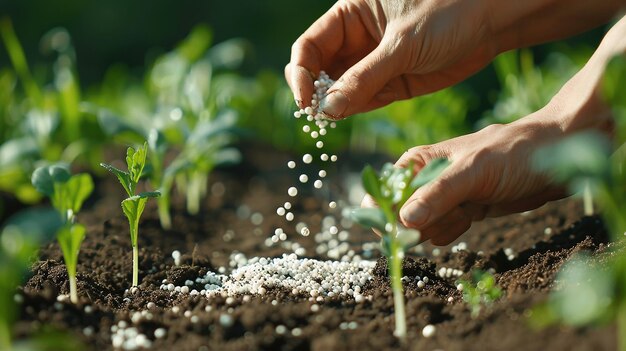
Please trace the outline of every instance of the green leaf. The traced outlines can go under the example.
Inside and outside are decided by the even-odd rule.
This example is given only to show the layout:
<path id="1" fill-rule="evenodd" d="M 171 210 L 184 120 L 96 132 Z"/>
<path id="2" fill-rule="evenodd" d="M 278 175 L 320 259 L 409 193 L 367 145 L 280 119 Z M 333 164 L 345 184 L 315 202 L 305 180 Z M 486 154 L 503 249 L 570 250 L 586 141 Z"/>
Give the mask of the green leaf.
<path id="1" fill-rule="evenodd" d="M 99 164 L 110 172 L 117 176 L 118 179 L 122 185 L 129 196 L 133 196 L 134 187 L 131 185 L 131 181 L 129 173 L 119 169 L 111 165 L 103 163 Z"/>
<path id="2" fill-rule="evenodd" d="M 54 195 L 54 184 L 66 182 L 70 177 L 71 175 L 67 166 L 62 164 L 56 164 L 54 165 L 44 166 L 36 169 L 32 174 L 31 181 L 34 187 L 40 192 L 50 197 Z"/>
<path id="3" fill-rule="evenodd" d="M 612 312 L 611 303 L 615 297 L 613 292 L 617 291 L 614 285 L 614 280 L 609 271 L 595 267 L 589 263 L 589 255 L 579 254 L 565 264 L 558 276 L 557 280 L 563 285 L 550 296 L 549 304 L 553 312 L 566 324 L 577 326 L 587 325 L 591 322 L 598 321 Z"/>
<path id="4" fill-rule="evenodd" d="M 90 195 L 93 190 L 94 186 L 93 181 L 90 175 L 85 173 L 81 173 L 83 174 L 78 174 L 71 177 L 68 182 L 66 182 L 64 186 L 65 190 L 65 195 L 67 203 L 68 204 L 67 209 L 71 209 L 74 213 L 78 213 L 81 208 L 83 203 Z"/>
<path id="5" fill-rule="evenodd" d="M 414 246 L 418 244 L 421 236 L 420 232 L 416 230 L 407 228 L 398 228 L 396 236 L 396 240 L 402 245 L 405 250 Z"/>
<path id="6" fill-rule="evenodd" d="M 426 184 L 439 176 L 450 163 L 450 161 L 445 158 L 439 158 L 431 160 L 428 164 L 426 164 L 413 180 L 411 183 L 411 188 L 416 189 Z"/>
<path id="7" fill-rule="evenodd" d="M 160 191 L 153 191 L 151 192 L 143 192 L 133 197 L 146 198 L 154 198 L 162 196 Z"/>
<path id="8" fill-rule="evenodd" d="M 544 146 L 535 152 L 532 159 L 534 168 L 538 171 L 548 173 L 552 175 L 557 182 L 574 182 L 582 178 L 597 178 L 602 179 L 606 176 L 609 169 L 609 165 L 607 157 L 610 149 L 610 144 L 606 137 L 596 132 L 582 132 L 568 137 L 556 143 Z"/>
<path id="9" fill-rule="evenodd" d="M 68 223 L 60 228 L 57 234 L 57 239 L 61 248 L 67 268 L 68 274 L 73 277 L 76 276 L 76 269 L 80 247 L 86 233 L 86 228 L 82 225 L 77 223 L 71 224 Z"/>
<path id="10" fill-rule="evenodd" d="M 375 200 L 379 201 L 382 199 L 381 188 L 381 183 L 376 173 L 370 165 L 367 165 L 362 172 L 362 183 L 364 188 L 366 192 L 372 196 Z"/>
<path id="11" fill-rule="evenodd" d="M 140 218 L 145 208 L 148 196 L 135 195 L 124 200 L 121 203 L 123 211 L 125 215 L 129 220 L 130 228 L 131 243 L 133 247 L 137 247 L 137 229 Z"/>
<path id="12" fill-rule="evenodd" d="M 382 210 L 378 208 L 358 208 L 352 210 L 350 214 L 350 218 L 354 221 L 363 226 L 369 228 L 379 229 L 382 233 L 386 233 L 385 227 L 387 223 L 385 216 Z"/>
<path id="13" fill-rule="evenodd" d="M 136 150 L 131 147 L 127 149 L 126 161 L 128 169 L 129 177 L 132 185 L 131 190 L 133 190 L 133 196 L 135 187 L 142 175 L 142 173 L 146 163 L 147 153 L 147 142 L 143 142 L 145 143 Z"/>

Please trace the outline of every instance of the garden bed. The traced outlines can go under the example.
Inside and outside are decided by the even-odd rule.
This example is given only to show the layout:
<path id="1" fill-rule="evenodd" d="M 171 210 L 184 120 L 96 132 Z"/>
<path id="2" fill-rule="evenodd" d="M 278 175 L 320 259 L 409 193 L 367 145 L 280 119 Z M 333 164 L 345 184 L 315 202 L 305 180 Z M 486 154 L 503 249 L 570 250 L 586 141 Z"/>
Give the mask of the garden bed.
<path id="1" fill-rule="evenodd" d="M 140 286 L 131 292 L 131 250 L 128 225 L 119 205 L 123 195 L 114 178 L 102 180 L 93 199 L 79 215 L 79 221 L 87 226 L 88 233 L 80 252 L 78 270 L 79 305 L 57 296 L 68 293 L 67 274 L 57 242 L 44 246 L 21 293 L 21 316 L 15 328 L 19 337 L 32 335 L 44 325 L 68 332 L 94 350 L 133 348 L 133 339 L 156 350 L 384 350 L 389 349 L 440 350 L 612 350 L 616 348 L 615 325 L 581 328 L 556 326 L 535 330 L 527 322 L 534 305 L 546 299 L 560 267 L 575 251 L 590 250 L 601 260 L 607 254 L 608 238 L 598 217 L 582 217 L 582 201 L 570 199 L 552 203 L 534 211 L 475 223 L 470 231 L 447 247 L 435 248 L 427 244 L 411 252 L 404 265 L 408 342 L 402 345 L 393 335 L 393 302 L 384 258 L 380 258 L 376 237 L 364 229 L 341 222 L 340 209 L 328 209 L 328 202 L 335 194 L 347 194 L 346 169 L 329 171 L 327 182 L 333 191 L 323 197 L 304 191 L 294 200 L 284 193 L 298 175 L 285 169 L 288 155 L 255 146 L 246 148 L 242 165 L 212 173 L 210 183 L 211 195 L 205 202 L 200 217 L 184 215 L 181 199 L 174 199 L 173 230 L 160 229 L 156 208 L 151 202 L 143 217 L 139 232 Z M 227 278 L 235 268 L 253 264 L 255 256 L 267 258 L 263 263 L 292 264 L 320 265 L 338 253 L 353 261 L 356 270 L 371 277 L 359 287 L 362 299 L 340 294 L 320 298 L 276 284 L 259 293 L 234 293 L 222 286 L 207 294 L 192 294 L 202 290 L 208 273 Z M 491 269 L 504 294 L 502 298 L 473 318 L 455 284 L 459 278 L 467 279 L 472 268 Z M 276 207 L 291 200 L 296 220 L 290 223 L 276 214 Z M 308 223 L 312 234 L 306 237 L 294 233 L 293 228 L 298 221 Z M 289 234 L 288 240 L 275 243 L 268 240 L 280 226 Z M 341 241 L 336 239 L 343 229 L 347 247 L 329 254 Z M 435 333 L 429 337 L 422 336 L 423 327 L 435 325 Z M 177 266 L 171 253 L 177 250 L 182 254 Z M 179 292 L 168 288 L 169 284 L 188 287 Z M 331 225 L 339 227 L 339 234 L 329 234 Z M 353 172 L 358 172 L 364 164 L 355 161 Z M 428 282 L 422 287 L 418 285 L 419 280 Z M 340 161 L 339 168 L 350 168 Z"/>

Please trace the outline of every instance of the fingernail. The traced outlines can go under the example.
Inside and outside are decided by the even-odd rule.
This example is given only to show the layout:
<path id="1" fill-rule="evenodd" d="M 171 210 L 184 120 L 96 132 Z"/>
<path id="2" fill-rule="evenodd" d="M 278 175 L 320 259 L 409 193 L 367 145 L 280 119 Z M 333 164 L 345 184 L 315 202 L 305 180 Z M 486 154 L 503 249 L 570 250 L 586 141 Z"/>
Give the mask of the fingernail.
<path id="1" fill-rule="evenodd" d="M 416 200 L 404 205 L 400 212 L 400 216 L 404 222 L 411 224 L 412 226 L 419 227 L 426 223 L 429 215 L 429 210 L 424 204 Z"/>
<path id="2" fill-rule="evenodd" d="M 343 117 L 346 110 L 349 104 L 348 98 L 340 91 L 336 90 L 322 98 L 319 104 L 321 111 L 333 119 L 339 119 Z"/>

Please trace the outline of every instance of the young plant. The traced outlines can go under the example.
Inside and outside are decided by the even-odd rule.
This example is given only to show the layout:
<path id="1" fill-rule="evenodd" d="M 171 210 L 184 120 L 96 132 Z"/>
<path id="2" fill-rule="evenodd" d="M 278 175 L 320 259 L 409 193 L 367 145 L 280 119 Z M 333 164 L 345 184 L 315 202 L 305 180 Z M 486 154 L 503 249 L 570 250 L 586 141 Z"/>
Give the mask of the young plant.
<path id="1" fill-rule="evenodd" d="M 402 340 L 405 341 L 407 332 L 403 290 L 402 283 L 402 261 L 406 249 L 417 244 L 420 236 L 418 231 L 405 228 L 398 224 L 399 211 L 414 191 L 438 176 L 449 163 L 447 159 L 436 159 L 427 164 L 415 177 L 412 168 L 397 168 L 388 163 L 383 166 L 381 174 L 377 175 L 370 165 L 366 166 L 362 173 L 362 182 L 365 189 L 377 203 L 379 207 L 375 208 L 359 208 L 352 211 L 351 216 L 354 221 L 364 226 L 377 230 L 382 236 L 381 246 L 389 261 L 388 265 L 394 299 L 395 323 L 395 335 Z"/>
<path id="2" fill-rule="evenodd" d="M 553 163 L 553 168 L 545 167 L 540 169 L 549 171 L 553 174 L 561 175 L 560 179 L 575 189 L 581 178 L 588 180 L 613 241 L 622 243 L 626 237 L 626 103 L 623 93 L 626 89 L 626 56 L 622 55 L 612 59 L 606 69 L 602 84 L 602 93 L 607 103 L 613 110 L 615 125 L 614 145 L 620 146 L 609 159 L 607 155 L 611 145 L 604 135 L 586 133 L 576 135 L 542 150 L 535 156 L 540 166 L 549 164 L 551 160 L 558 159 L 559 163 Z M 626 351 L 626 270 L 626 255 L 618 251 L 611 254 L 608 264 L 603 261 L 599 263 L 584 254 L 577 254 L 562 268 L 557 278 L 559 285 L 551 295 L 547 303 L 535 308 L 532 321 L 535 325 L 542 326 L 558 322 L 576 326 L 582 326 L 614 320 L 617 324 L 618 350 Z"/>
<path id="3" fill-rule="evenodd" d="M 133 261 L 132 286 L 138 286 L 138 230 L 140 218 L 145 208 L 148 199 L 161 196 L 159 191 L 149 192 L 142 192 L 136 195 L 137 186 L 146 164 L 147 152 L 147 142 L 136 150 L 130 146 L 127 150 L 126 161 L 128 171 L 124 171 L 107 164 L 101 163 L 101 166 L 116 175 L 126 192 L 128 196 L 121 204 L 123 211 L 129 222 Z"/>
<path id="4" fill-rule="evenodd" d="M 190 214 L 195 214 L 199 213 L 201 200 L 207 193 L 206 185 L 210 174 L 215 167 L 239 162 L 241 156 L 238 150 L 228 146 L 232 141 L 234 135 L 237 113 L 233 110 L 227 109 L 217 114 L 211 121 L 199 122 L 191 132 L 185 131 L 185 142 L 181 150 L 169 164 L 165 166 L 166 152 L 175 148 L 167 139 L 164 133 L 158 130 L 154 129 L 149 132 L 148 143 L 152 168 L 149 178 L 152 184 L 160 190 L 161 196 L 158 200 L 159 217 L 163 228 L 167 229 L 171 228 L 170 208 L 170 196 L 175 179 L 181 191 L 185 192 L 187 203 L 187 209 Z"/>
<path id="5" fill-rule="evenodd" d="M 477 270 L 472 271 L 472 281 L 461 280 L 456 283 L 461 284 L 463 291 L 463 299 L 470 307 L 472 318 L 476 318 L 480 312 L 483 306 L 488 306 L 499 298 L 502 294 L 501 289 L 497 286 L 493 275 L 488 272 Z"/>
<path id="6" fill-rule="evenodd" d="M 76 278 L 76 270 L 80 246 L 85 236 L 86 231 L 84 226 L 76 222 L 76 215 L 93 190 L 94 185 L 91 176 L 85 173 L 72 175 L 65 165 L 58 164 L 36 168 L 32 175 L 32 185 L 40 192 L 50 198 L 53 207 L 57 210 L 63 224 L 57 233 L 57 239 L 61 248 L 69 277 L 70 293 L 70 300 L 74 303 L 78 302 Z"/>

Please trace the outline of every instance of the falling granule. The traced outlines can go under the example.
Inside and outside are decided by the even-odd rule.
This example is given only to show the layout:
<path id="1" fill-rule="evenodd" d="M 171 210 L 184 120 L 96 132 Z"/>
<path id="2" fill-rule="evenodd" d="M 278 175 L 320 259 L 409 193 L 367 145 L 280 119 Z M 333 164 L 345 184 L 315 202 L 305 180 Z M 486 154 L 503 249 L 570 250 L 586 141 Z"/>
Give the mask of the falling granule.
<path id="1" fill-rule="evenodd" d="M 314 183 L 314 187 L 318 189 L 320 189 L 323 185 L 322 181 L 318 179 L 318 181 L 317 179 Z"/>
<path id="2" fill-rule="evenodd" d="M 305 228 L 304 226 L 300 232 L 302 236 L 307 236 L 311 233 L 310 232 L 309 228 L 305 226 Z"/>
<path id="3" fill-rule="evenodd" d="M 288 212 L 285 216 L 286 220 L 288 221 L 292 221 L 294 218 L 294 214 L 292 212 Z"/>
<path id="4" fill-rule="evenodd" d="M 278 236 L 280 241 L 284 241 L 288 238 L 287 237 L 286 233 L 282 232 L 284 233 L 279 234 L 279 236 Z"/>
<path id="5" fill-rule="evenodd" d="M 329 157 L 326 153 L 322 153 L 324 154 L 321 154 L 320 159 L 323 161 L 328 161 Z"/>
<path id="6" fill-rule="evenodd" d="M 302 132 L 309 133 L 310 131 L 310 126 L 308 125 L 304 125 L 302 129 L 304 131 Z"/>
<path id="7" fill-rule="evenodd" d="M 317 141 L 316 143 L 316 147 L 320 149 L 323 148 L 324 144 L 323 141 Z"/>
<path id="8" fill-rule="evenodd" d="M 276 210 L 276 213 L 280 216 L 286 215 L 284 214 L 286 213 L 285 208 L 281 207 L 280 207 Z"/>
<path id="9" fill-rule="evenodd" d="M 294 115 L 295 118 L 300 118 L 302 114 L 301 113 L 300 111 L 295 111 L 293 115 Z"/>
<path id="10" fill-rule="evenodd" d="M 318 138 L 319 134 L 317 131 L 313 131 L 312 133 L 311 131 L 311 137 L 314 139 Z"/>
<path id="11" fill-rule="evenodd" d="M 337 157 L 336 155 L 332 155 L 330 158 L 331 162 L 335 162 L 337 161 Z"/>
<path id="12" fill-rule="evenodd" d="M 310 164 L 311 163 L 313 158 L 311 154 L 305 154 L 303 157 L 303 162 L 307 164 Z"/>
<path id="13" fill-rule="evenodd" d="M 320 170 L 318 174 L 320 175 L 318 176 L 322 178 L 326 177 L 327 174 L 325 170 Z"/>
<path id="14" fill-rule="evenodd" d="M 327 131 L 325 128 L 320 128 L 319 133 L 319 134 L 323 136 L 326 135 Z"/>
<path id="15" fill-rule="evenodd" d="M 296 167 L 296 163 L 293 161 L 289 161 L 287 164 L 288 168 L 293 169 Z"/>
<path id="16" fill-rule="evenodd" d="M 299 177 L 299 181 L 302 183 L 306 183 L 308 180 L 308 176 L 305 174 L 301 174 Z"/>
<path id="17" fill-rule="evenodd" d="M 336 128 L 336 123 L 335 122 L 331 122 L 330 125 L 330 126 L 332 129 Z"/>
<path id="18" fill-rule="evenodd" d="M 337 207 L 337 203 L 335 201 L 331 201 L 328 206 L 330 207 L 328 208 L 335 209 Z"/>
<path id="19" fill-rule="evenodd" d="M 283 206 L 286 210 L 287 210 L 291 209 L 292 205 L 290 202 L 285 202 Z"/>
<path id="20" fill-rule="evenodd" d="M 298 193 L 297 188 L 293 187 L 290 187 L 288 190 L 288 195 L 292 197 L 295 197 L 297 194 Z"/>

